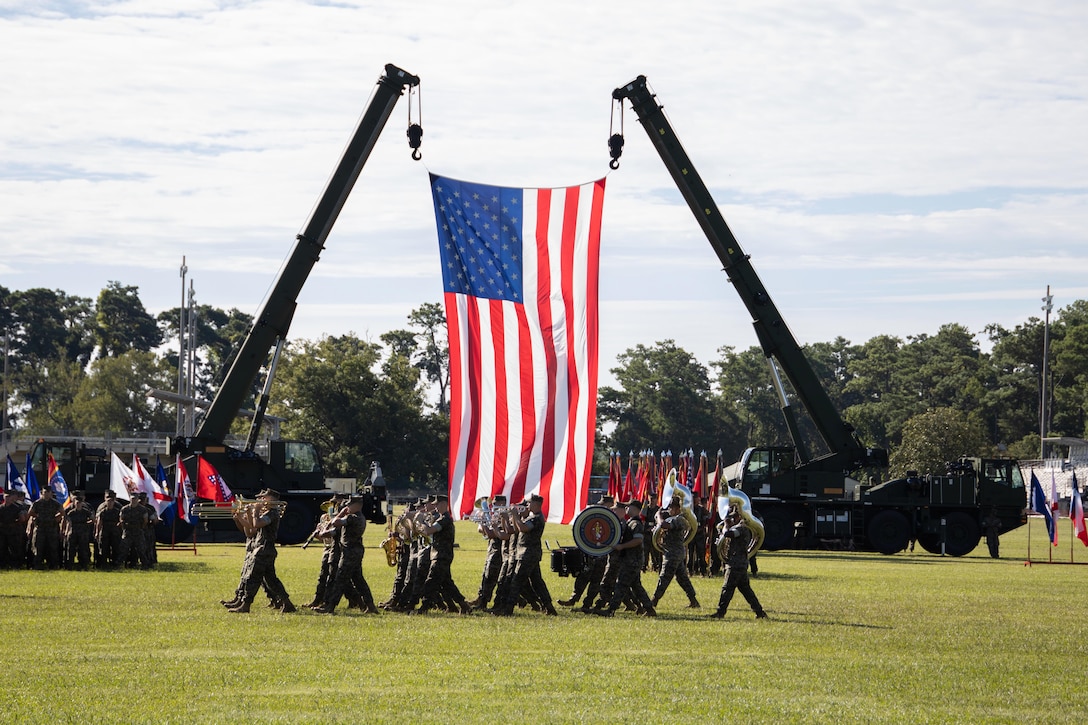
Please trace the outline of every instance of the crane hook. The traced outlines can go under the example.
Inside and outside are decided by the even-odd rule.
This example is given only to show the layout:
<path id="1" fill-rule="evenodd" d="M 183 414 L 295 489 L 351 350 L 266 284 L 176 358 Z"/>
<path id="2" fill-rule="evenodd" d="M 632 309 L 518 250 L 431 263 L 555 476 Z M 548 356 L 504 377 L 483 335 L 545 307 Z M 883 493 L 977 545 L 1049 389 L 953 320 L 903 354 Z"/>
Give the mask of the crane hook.
<path id="1" fill-rule="evenodd" d="M 412 150 L 412 159 L 417 161 L 421 159 L 421 155 L 420 148 L 422 140 L 423 130 L 420 124 L 410 124 L 407 130 L 407 136 L 409 140 L 409 145 Z"/>
<path id="2" fill-rule="evenodd" d="M 624 137 L 620 134 L 613 134 L 608 141 L 611 159 L 609 167 L 614 170 L 619 168 L 619 159 L 622 154 L 622 150 L 624 143 Z"/>

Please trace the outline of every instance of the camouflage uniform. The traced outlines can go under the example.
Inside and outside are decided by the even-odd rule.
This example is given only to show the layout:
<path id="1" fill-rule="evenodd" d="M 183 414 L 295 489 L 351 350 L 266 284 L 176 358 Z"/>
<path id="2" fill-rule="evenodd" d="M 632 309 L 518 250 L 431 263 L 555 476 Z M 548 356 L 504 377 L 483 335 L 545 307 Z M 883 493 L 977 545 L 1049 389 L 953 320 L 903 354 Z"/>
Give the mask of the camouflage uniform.
<path id="1" fill-rule="evenodd" d="M 653 613 L 653 606 L 649 597 L 641 583 L 641 574 L 643 551 L 641 546 L 622 549 L 618 552 L 618 568 L 615 588 L 607 608 L 603 613 L 609 616 L 617 610 L 622 603 L 633 597 L 636 604 L 646 613 Z M 633 515 L 625 524 L 620 544 L 635 540 L 643 541 L 644 537 L 644 524 L 637 515 Z"/>
<path id="2" fill-rule="evenodd" d="M 546 522 L 542 513 L 538 511 L 531 511 L 522 524 L 528 526 L 527 530 L 519 530 L 513 574 L 508 592 L 499 613 L 510 615 L 517 604 L 520 596 L 536 599 L 544 610 L 550 614 L 556 614 L 550 593 L 541 575 L 540 564 L 542 556 L 542 538 Z"/>
<path id="3" fill-rule="evenodd" d="M 430 550 L 430 563 L 427 575 L 423 585 L 421 612 L 440 607 L 448 600 L 457 604 L 464 613 L 468 611 L 466 600 L 452 578 L 451 567 L 454 556 L 455 530 L 452 518 L 448 511 L 444 511 L 432 526 L 437 527 L 437 531 L 433 532 Z"/>
<path id="4" fill-rule="evenodd" d="M 0 568 L 24 568 L 26 563 L 25 551 L 26 547 L 26 538 L 25 534 L 28 509 L 15 494 L 7 494 L 0 506 Z"/>
<path id="5" fill-rule="evenodd" d="M 32 547 L 34 568 L 40 568 L 48 564 L 49 568 L 58 568 L 62 564 L 60 555 L 61 549 L 60 524 L 57 517 L 63 510 L 62 505 L 56 499 L 43 497 L 33 503 L 28 513 L 33 520 Z"/>
<path id="6" fill-rule="evenodd" d="M 655 607 L 667 589 L 674 577 L 684 592 L 688 595 L 690 607 L 695 608 L 699 606 L 694 588 L 690 580 L 686 566 L 687 550 L 684 541 L 689 532 L 688 523 L 683 515 L 674 515 L 664 520 L 668 527 L 662 538 L 662 562 L 657 586 L 651 602 Z"/>
<path id="7" fill-rule="evenodd" d="M 377 610 L 370 589 L 362 573 L 362 562 L 365 550 L 363 539 L 367 521 L 359 510 L 342 518 L 338 537 L 341 553 L 337 570 L 327 589 L 322 610 L 330 612 L 334 610 L 344 594 L 354 595 L 348 601 L 356 597 L 361 600 L 361 606 L 366 611 L 373 612 Z"/>
<path id="8" fill-rule="evenodd" d="M 146 507 L 135 498 L 120 510 L 121 540 L 118 553 L 118 563 L 125 568 L 137 563 L 144 569 L 151 567 L 146 548 L 145 531 L 148 525 L 148 517 Z"/>
<path id="9" fill-rule="evenodd" d="M 739 590 L 745 598 L 758 618 L 766 618 L 766 614 L 751 587 L 748 572 L 748 548 L 752 538 L 752 533 L 746 524 L 734 518 L 726 520 L 727 527 L 722 535 L 729 539 L 728 553 L 725 558 L 725 570 L 724 581 L 717 609 L 711 616 L 717 618 L 722 618 L 726 612 L 735 591 Z"/>
<path id="10" fill-rule="evenodd" d="M 120 515 L 121 509 L 117 504 L 115 499 L 108 499 L 98 507 L 95 515 L 96 521 L 96 535 L 99 559 L 95 562 L 97 566 L 115 566 L 121 564 L 120 554 L 121 540 Z"/>
<path id="11" fill-rule="evenodd" d="M 323 543 L 323 548 L 318 579 L 313 599 L 308 606 L 313 608 L 322 604 L 325 600 L 325 595 L 330 581 L 335 572 L 332 566 L 333 542 L 334 536 L 330 532 L 317 537 Z M 317 527 L 317 531 L 321 531 L 330 523 L 332 515 L 328 511 L 320 517 Z"/>
<path id="12" fill-rule="evenodd" d="M 267 521 L 266 525 L 257 529 L 247 541 L 247 555 L 243 565 L 242 588 L 244 592 L 242 603 L 246 612 L 263 583 L 274 605 L 289 602 L 289 596 L 275 571 L 275 563 L 278 553 L 275 545 L 280 519 L 279 510 L 272 508 L 260 518 Z"/>
<path id="13" fill-rule="evenodd" d="M 72 506 L 65 512 L 66 532 L 64 543 L 65 547 L 65 563 L 70 568 L 78 566 L 84 570 L 90 567 L 90 547 L 94 524 L 94 515 L 89 507 L 82 499 L 78 499 L 76 504 Z"/>

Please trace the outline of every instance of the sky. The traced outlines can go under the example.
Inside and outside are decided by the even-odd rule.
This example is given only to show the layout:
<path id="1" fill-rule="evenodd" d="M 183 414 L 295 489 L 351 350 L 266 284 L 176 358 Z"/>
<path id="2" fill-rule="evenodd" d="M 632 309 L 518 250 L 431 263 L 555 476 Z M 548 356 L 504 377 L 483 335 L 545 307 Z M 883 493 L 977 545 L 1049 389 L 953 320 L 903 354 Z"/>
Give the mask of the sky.
<path id="1" fill-rule="evenodd" d="M 1048 284 L 1056 310 L 1088 295 L 1088 4 L 1080 2 L 797 1 L 639 0 L 576 2 L 330 0 L 63 2 L 0 0 L 0 284 L 13 291 L 45 286 L 92 298 L 111 281 L 135 286 L 152 314 L 180 305 L 182 257 L 198 303 L 255 314 L 332 172 L 386 62 L 420 76 L 419 108 L 402 97 L 352 193 L 302 294 L 291 331 L 295 339 L 352 333 L 376 341 L 423 302 L 441 302 L 441 280 L 428 172 L 488 184 L 528 187 L 570 186 L 607 176 L 601 250 L 600 313 L 602 384 L 623 350 L 669 338 L 708 364 L 725 344 L 741 350 L 757 344 L 749 316 L 630 108 L 621 116 L 626 142 L 619 168 L 610 172 L 607 139 L 622 123 L 611 114 L 611 91 L 644 74 L 729 224 L 800 343 L 933 334 L 947 322 L 965 325 L 986 349 L 985 325 L 1012 327 L 1042 314 Z M 405 134 L 410 109 L 424 129 L 421 161 L 412 161 Z"/>

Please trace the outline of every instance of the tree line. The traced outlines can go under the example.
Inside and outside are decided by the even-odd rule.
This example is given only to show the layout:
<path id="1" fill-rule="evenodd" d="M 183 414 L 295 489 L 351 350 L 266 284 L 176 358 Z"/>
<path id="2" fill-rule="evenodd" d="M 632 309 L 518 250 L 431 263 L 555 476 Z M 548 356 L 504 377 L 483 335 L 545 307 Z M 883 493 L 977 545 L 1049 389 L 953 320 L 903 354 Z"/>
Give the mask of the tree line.
<path id="1" fill-rule="evenodd" d="M 858 345 L 840 337 L 803 348 L 834 404 L 864 443 L 890 450 L 893 475 L 909 469 L 938 473 L 945 461 L 963 454 L 1038 458 L 1044 332 L 1049 334 L 1047 429 L 1053 435 L 1085 436 L 1088 399 L 1088 302 L 1077 301 L 1058 311 L 1048 328 L 1036 317 L 1009 329 L 994 322 L 981 331 L 989 351 L 983 351 L 979 337 L 960 324 L 948 323 L 934 334 L 880 335 Z M 145 396 L 148 388 L 174 389 L 177 383 L 179 307 L 152 316 L 143 306 L 136 287 L 110 281 L 94 300 L 43 288 L 15 292 L 0 286 L 0 332 L 5 335 L 9 424 L 23 433 L 173 431 L 175 406 Z M 387 478 L 427 485 L 444 481 L 447 461 L 449 380 L 444 313 L 440 304 L 426 303 L 411 312 L 405 328 L 386 332 L 375 342 L 350 334 L 289 342 L 277 372 L 269 412 L 286 419 L 282 435 L 316 442 L 331 475 L 358 475 L 379 459 Z M 731 462 L 749 445 L 788 445 L 789 436 L 763 353 L 758 347 L 721 346 L 715 359 L 705 364 L 671 340 L 632 346 L 610 368 L 616 384 L 599 388 L 597 466 L 605 474 L 608 451 L 674 450 L 719 451 Z M 202 305 L 196 309 L 197 397 L 211 398 L 253 320 L 249 314 Z M 818 454 L 822 445 L 811 422 L 801 415 L 801 430 L 810 451 Z"/>

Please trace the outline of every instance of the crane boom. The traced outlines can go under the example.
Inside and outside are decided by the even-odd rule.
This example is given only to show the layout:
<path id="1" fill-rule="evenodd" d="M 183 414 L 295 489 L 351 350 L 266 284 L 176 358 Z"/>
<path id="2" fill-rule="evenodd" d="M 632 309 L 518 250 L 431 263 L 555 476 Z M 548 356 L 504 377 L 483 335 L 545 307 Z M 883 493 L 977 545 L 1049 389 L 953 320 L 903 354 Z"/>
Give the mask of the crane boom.
<path id="1" fill-rule="evenodd" d="M 385 69 L 350 141 L 296 242 L 274 285 L 252 325 L 211 405 L 207 410 L 194 437 L 222 441 L 227 434 L 253 383 L 277 340 L 286 338 L 299 294 L 320 254 L 335 222 L 364 166 L 397 101 L 406 88 L 419 85 L 419 78 L 389 63 Z"/>
<path id="2" fill-rule="evenodd" d="M 765 355 L 773 360 L 788 378 L 796 394 L 807 411 L 830 452 L 823 456 L 825 467 L 841 471 L 852 470 L 866 464 L 870 453 L 854 435 L 853 428 L 842 419 L 745 253 L 720 212 L 710 193 L 697 172 L 643 75 L 612 93 L 616 101 L 628 100 L 722 264 L 725 271 L 752 317 L 756 334 Z M 795 440 L 798 450 L 804 450 L 800 440 Z M 791 430 L 796 434 L 796 425 L 790 425 Z"/>

